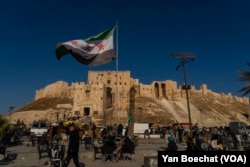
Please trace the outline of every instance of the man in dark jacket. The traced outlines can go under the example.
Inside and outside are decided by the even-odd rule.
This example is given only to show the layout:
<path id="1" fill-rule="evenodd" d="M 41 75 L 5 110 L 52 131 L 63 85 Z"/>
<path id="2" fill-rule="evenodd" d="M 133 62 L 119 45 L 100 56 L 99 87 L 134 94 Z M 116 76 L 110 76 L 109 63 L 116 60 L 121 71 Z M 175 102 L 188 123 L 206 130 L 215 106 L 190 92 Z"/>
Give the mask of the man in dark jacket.
<path id="1" fill-rule="evenodd" d="M 187 142 L 187 151 L 196 151 L 196 146 L 195 141 L 196 141 L 194 137 L 188 137 Z"/>
<path id="2" fill-rule="evenodd" d="M 178 149 L 177 145 L 172 136 L 169 136 L 168 139 L 168 144 L 167 151 L 177 151 Z"/>
<path id="3" fill-rule="evenodd" d="M 69 127 L 69 143 L 68 147 L 67 156 L 64 162 L 64 167 L 67 167 L 72 157 L 74 162 L 74 163 L 76 167 L 80 167 L 79 162 L 78 154 L 79 150 L 79 141 L 80 139 L 78 131 L 75 125 L 74 124 L 70 124 Z"/>

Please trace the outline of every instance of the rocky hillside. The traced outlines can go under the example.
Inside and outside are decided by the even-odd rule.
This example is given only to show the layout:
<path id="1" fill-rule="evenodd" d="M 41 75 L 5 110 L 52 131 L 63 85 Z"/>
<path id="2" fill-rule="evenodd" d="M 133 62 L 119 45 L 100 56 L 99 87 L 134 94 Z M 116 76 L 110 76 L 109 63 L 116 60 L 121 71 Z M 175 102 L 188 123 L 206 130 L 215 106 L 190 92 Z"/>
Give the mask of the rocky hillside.
<path id="1" fill-rule="evenodd" d="M 57 109 L 57 105 L 60 104 L 69 104 L 73 105 L 73 99 L 65 97 L 59 98 L 61 97 L 55 97 L 51 98 L 45 97 L 47 98 L 42 98 L 32 102 L 16 110 L 15 112 L 27 111 L 32 110 L 47 110 L 51 108 L 51 109 L 55 110 Z"/>
<path id="2" fill-rule="evenodd" d="M 250 115 L 250 109 L 248 105 L 238 102 L 234 101 L 230 102 L 219 100 L 211 95 L 205 98 L 201 97 L 198 93 L 190 97 L 190 110 L 192 123 L 197 123 L 201 125 L 208 126 L 223 126 L 227 125 L 231 121 L 242 121 L 250 124 L 249 113 Z M 182 98 L 175 101 L 169 101 L 165 99 L 158 100 L 140 97 L 142 98 L 138 98 L 136 102 L 138 107 L 136 108 L 135 115 L 135 121 L 144 121 L 156 123 L 165 124 L 176 122 L 189 122 L 188 117 L 187 102 L 185 98 Z"/>
<path id="3" fill-rule="evenodd" d="M 248 118 L 250 111 L 250 109 L 248 105 L 235 101 L 228 102 L 220 100 L 211 94 L 205 98 L 198 94 L 193 94 L 190 98 L 190 107 L 192 123 L 196 123 L 207 126 L 223 126 L 227 125 L 231 121 L 242 121 L 250 124 L 250 119 Z M 163 124 L 167 124 L 175 122 L 189 122 L 188 118 L 187 103 L 186 98 L 181 98 L 177 100 L 173 101 L 169 101 L 165 99 L 159 100 L 145 97 L 141 97 L 136 99 L 136 106 L 134 114 L 134 120 L 139 121 Z M 11 116 L 13 121 L 18 119 L 23 120 L 28 122 L 32 122 L 34 120 L 42 119 L 51 120 L 52 115 L 47 111 L 51 109 L 56 110 L 58 104 L 73 104 L 73 100 L 69 98 L 43 98 L 38 100 L 24 106 L 15 111 Z"/>

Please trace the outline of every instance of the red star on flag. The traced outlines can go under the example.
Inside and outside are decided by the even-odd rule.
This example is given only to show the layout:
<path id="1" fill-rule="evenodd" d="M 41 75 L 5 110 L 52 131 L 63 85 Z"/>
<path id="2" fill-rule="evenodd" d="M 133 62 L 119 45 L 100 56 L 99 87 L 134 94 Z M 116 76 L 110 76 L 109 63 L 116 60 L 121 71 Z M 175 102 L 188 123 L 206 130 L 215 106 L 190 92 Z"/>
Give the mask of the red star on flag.
<path id="1" fill-rule="evenodd" d="M 104 45 L 101 43 L 98 44 L 99 51 L 104 50 Z"/>
<path id="2" fill-rule="evenodd" d="M 73 40 L 71 41 L 72 45 L 77 46 L 78 44 L 78 42 Z"/>
<path id="3" fill-rule="evenodd" d="M 88 51 L 89 51 L 91 47 L 90 46 L 88 43 L 85 49 Z"/>

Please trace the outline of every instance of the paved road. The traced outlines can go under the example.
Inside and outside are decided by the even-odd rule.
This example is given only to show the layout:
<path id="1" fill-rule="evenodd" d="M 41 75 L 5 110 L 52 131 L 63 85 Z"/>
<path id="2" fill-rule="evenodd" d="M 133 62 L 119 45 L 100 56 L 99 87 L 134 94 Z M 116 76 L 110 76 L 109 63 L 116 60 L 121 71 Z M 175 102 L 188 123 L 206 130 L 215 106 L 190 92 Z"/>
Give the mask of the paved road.
<path id="1" fill-rule="evenodd" d="M 136 147 L 134 160 L 121 160 L 118 162 L 105 162 L 101 159 L 93 160 L 94 155 L 93 150 L 86 150 L 83 148 L 80 149 L 79 156 L 80 162 L 84 164 L 88 167 L 99 167 L 108 166 L 129 167 L 127 166 L 134 167 L 139 167 L 144 165 L 144 157 L 147 156 L 157 156 L 157 152 L 158 150 L 162 150 L 166 146 L 165 141 L 166 140 L 160 139 L 141 139 L 140 144 Z M 7 150 L 7 154 L 17 154 L 17 158 L 9 164 L 3 166 L 10 167 L 36 167 L 49 166 L 45 163 L 50 159 L 48 159 L 47 154 L 43 154 L 43 157 L 39 160 L 37 148 L 30 145 L 31 143 L 27 140 L 29 139 L 23 139 L 23 141 L 20 145 L 8 147 Z M 73 160 L 71 160 L 70 166 L 74 167 Z M 182 146 L 178 147 L 182 149 Z"/>
<path id="2" fill-rule="evenodd" d="M 134 160 L 121 160 L 118 162 L 104 162 L 101 158 L 94 161 L 94 154 L 93 150 L 85 150 L 84 148 L 80 148 L 79 157 L 80 162 L 86 166 L 87 167 L 101 167 L 105 166 L 110 167 L 142 167 L 144 164 L 144 158 L 152 156 L 156 157 L 157 155 L 157 151 L 162 150 L 164 150 L 166 146 L 165 140 L 163 139 L 140 139 L 139 145 L 136 147 Z M 16 146 L 12 146 L 7 148 L 7 150 L 6 154 L 17 154 L 17 158 L 10 163 L 3 166 L 8 167 L 40 167 L 49 166 L 45 163 L 49 161 L 48 155 L 44 153 L 41 159 L 39 159 L 39 157 L 37 147 L 33 147 L 27 138 L 24 138 L 20 144 Z M 186 146 L 178 144 L 178 150 L 185 150 Z M 71 160 L 69 167 L 74 167 L 73 160 Z M 0 166 L 1 167 L 1 163 Z"/>

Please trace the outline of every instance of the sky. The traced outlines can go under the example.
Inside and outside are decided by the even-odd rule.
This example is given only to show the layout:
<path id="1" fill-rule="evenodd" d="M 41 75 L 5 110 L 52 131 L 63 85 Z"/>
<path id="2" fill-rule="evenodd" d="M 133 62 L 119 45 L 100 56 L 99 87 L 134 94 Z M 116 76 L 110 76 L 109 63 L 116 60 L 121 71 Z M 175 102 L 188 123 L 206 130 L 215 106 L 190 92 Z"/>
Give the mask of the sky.
<path id="1" fill-rule="evenodd" d="M 93 1 L 77 0 L 6 0 L 0 2 L 0 76 L 0 113 L 4 114 L 8 113 L 10 107 L 19 108 L 35 100 L 35 91 L 58 81 L 65 81 L 70 85 L 74 82 L 83 82 L 87 83 L 88 71 L 107 70 L 116 70 L 116 61 L 95 67 L 86 66 L 79 63 L 70 55 L 64 56 L 59 62 L 55 57 L 55 47 L 57 43 L 63 42 L 75 39 L 83 39 L 97 34 L 119 23 L 114 37 L 116 42 L 115 48 L 118 55 L 118 69 L 123 71 L 127 70 L 131 71 L 131 77 L 138 80 L 144 84 L 150 84 L 154 81 L 172 80 L 177 82 L 178 86 L 184 84 L 183 69 L 175 70 L 182 59 L 172 57 L 171 53 L 191 53 L 196 56 L 195 60 L 186 64 L 187 82 L 198 90 L 202 84 L 206 84 L 208 88 L 215 92 L 224 93 L 230 93 L 234 96 L 242 96 L 238 91 L 245 83 L 236 80 L 241 76 L 237 71 L 241 69 L 250 70 L 246 63 L 250 61 L 250 9 L 249 11 L 250 1 L 244 0 L 235 1 L 231 0 L 158 0 L 150 1 L 126 0 L 97 0 Z"/>

